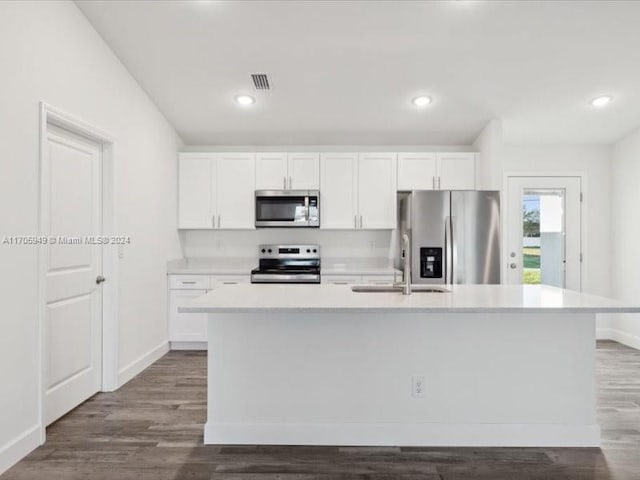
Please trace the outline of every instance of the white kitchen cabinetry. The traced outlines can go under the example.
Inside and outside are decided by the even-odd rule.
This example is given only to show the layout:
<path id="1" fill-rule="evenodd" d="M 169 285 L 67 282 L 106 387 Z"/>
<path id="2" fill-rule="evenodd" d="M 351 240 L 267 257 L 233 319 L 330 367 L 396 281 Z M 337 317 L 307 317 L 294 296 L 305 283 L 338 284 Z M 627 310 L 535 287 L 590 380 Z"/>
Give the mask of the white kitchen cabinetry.
<path id="1" fill-rule="evenodd" d="M 171 349 L 183 349 L 206 350 L 207 344 L 207 315 L 198 313 L 182 313 L 178 311 L 179 307 L 203 295 L 220 285 L 250 283 L 250 275 L 202 275 L 169 275 L 168 281 L 169 287 L 169 339 Z"/>
<path id="2" fill-rule="evenodd" d="M 240 153 L 225 153 L 218 155 L 216 163 L 216 181 L 217 229 L 255 229 L 255 167 L 254 154 Z"/>
<path id="3" fill-rule="evenodd" d="M 438 162 L 439 180 L 438 185 L 440 190 L 475 190 L 476 186 L 476 153 L 437 153 Z"/>
<path id="4" fill-rule="evenodd" d="M 319 153 L 276 153 L 260 153 L 256 155 L 256 190 L 280 190 L 284 189 L 303 190 L 318 190 L 320 181 Z"/>
<path id="5" fill-rule="evenodd" d="M 327 153 L 321 155 L 320 207 L 320 229 L 357 229 L 358 201 L 357 193 L 358 175 L 358 153 Z"/>
<path id="6" fill-rule="evenodd" d="M 320 184 L 321 216 L 321 229 L 392 229 L 396 227 L 396 153 L 328 153 L 321 156 L 321 180 Z"/>
<path id="7" fill-rule="evenodd" d="M 397 213 L 396 202 L 397 198 L 396 177 L 397 168 L 396 164 L 397 154 L 393 153 L 367 153 L 359 155 L 358 170 L 358 195 L 359 229 L 395 229 Z"/>
<path id="8" fill-rule="evenodd" d="M 206 347 L 207 333 L 207 315 L 199 313 L 182 313 L 178 311 L 179 307 L 205 294 L 206 290 L 170 290 L 169 295 L 169 339 L 172 344 L 177 343 L 184 345 L 185 342 L 190 342 L 195 349 L 202 346 L 191 342 L 204 342 Z"/>
<path id="9" fill-rule="evenodd" d="M 476 153 L 469 152 L 423 153 L 415 153 L 399 153 L 398 158 L 398 180 L 397 189 L 402 191 L 409 190 L 474 190 L 476 186 Z"/>
<path id="10" fill-rule="evenodd" d="M 179 163 L 179 211 L 178 227 L 182 229 L 253 229 L 255 221 L 254 210 L 255 168 L 255 159 L 253 153 L 227 153 L 195 154 L 180 154 Z"/>
<path id="11" fill-rule="evenodd" d="M 178 224 L 179 228 L 190 229 L 200 229 L 213 228 L 213 213 L 216 208 L 214 204 L 215 198 L 213 194 L 213 174 L 212 170 L 215 165 L 215 156 L 211 154 L 181 154 L 179 158 L 179 181 Z"/>

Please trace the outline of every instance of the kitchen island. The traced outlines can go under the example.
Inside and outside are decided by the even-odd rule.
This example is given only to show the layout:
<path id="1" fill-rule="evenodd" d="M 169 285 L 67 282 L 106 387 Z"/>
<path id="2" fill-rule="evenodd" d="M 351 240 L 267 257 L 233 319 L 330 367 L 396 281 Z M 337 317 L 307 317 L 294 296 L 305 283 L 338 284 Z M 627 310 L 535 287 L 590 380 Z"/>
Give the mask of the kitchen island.
<path id="1" fill-rule="evenodd" d="M 448 293 L 356 293 L 347 285 L 222 285 L 180 310 L 208 313 L 208 418 L 205 428 L 205 444 L 399 445 L 420 446 L 599 446 L 600 432 L 596 417 L 594 365 L 595 359 L 595 317 L 596 313 L 639 312 L 640 308 L 622 305 L 612 300 L 546 286 L 466 285 L 447 286 Z"/>

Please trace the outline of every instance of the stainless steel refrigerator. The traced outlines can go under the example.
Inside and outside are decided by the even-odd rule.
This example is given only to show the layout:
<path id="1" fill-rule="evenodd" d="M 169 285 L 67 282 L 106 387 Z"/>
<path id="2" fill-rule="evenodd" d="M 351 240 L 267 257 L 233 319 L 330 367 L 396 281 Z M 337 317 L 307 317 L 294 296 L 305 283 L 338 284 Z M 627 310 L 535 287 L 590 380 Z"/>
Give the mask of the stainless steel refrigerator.
<path id="1" fill-rule="evenodd" d="M 500 284 L 500 196 L 498 191 L 414 191 L 398 193 L 398 217 L 400 234 L 407 233 L 410 239 L 411 251 L 411 282 L 419 284 Z M 404 261 L 400 251 L 400 266 Z"/>

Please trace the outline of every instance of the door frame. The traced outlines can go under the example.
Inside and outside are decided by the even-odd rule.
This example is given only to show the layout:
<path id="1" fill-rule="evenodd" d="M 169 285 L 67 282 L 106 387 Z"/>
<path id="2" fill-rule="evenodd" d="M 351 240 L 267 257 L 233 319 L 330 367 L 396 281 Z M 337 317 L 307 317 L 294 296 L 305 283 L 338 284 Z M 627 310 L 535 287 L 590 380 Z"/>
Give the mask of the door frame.
<path id="1" fill-rule="evenodd" d="M 102 146 L 101 170 L 102 194 L 102 234 L 108 236 L 117 235 L 117 205 L 115 139 L 112 135 L 78 118 L 44 102 L 40 102 L 39 166 L 38 235 L 45 235 L 44 214 L 47 203 L 43 194 L 47 187 L 44 167 L 49 126 L 57 127 L 86 138 Z M 112 391 L 118 389 L 118 246 L 109 244 L 102 247 L 102 273 L 108 280 L 102 284 L 102 340 L 101 391 Z M 37 326 L 38 358 L 39 423 L 41 445 L 45 442 L 46 435 L 45 414 L 45 399 L 46 389 L 44 376 L 46 355 L 45 356 L 44 325 L 46 306 L 46 260 L 43 249 L 38 250 L 38 322 Z"/>
<path id="2" fill-rule="evenodd" d="M 588 187 L 587 176 L 586 172 L 576 171 L 510 171 L 503 174 L 503 188 L 501 196 L 502 212 L 501 229 L 502 227 L 502 247 L 501 252 L 503 256 L 501 264 L 501 275 L 503 284 L 507 284 L 508 268 L 509 259 L 507 258 L 508 232 L 509 225 L 507 220 L 509 183 L 509 179 L 514 177 L 521 178 L 532 177 L 539 178 L 543 177 L 558 178 L 579 178 L 581 187 L 580 212 L 580 253 L 581 257 L 580 266 L 580 291 L 582 291 L 584 284 L 584 272 L 587 268 L 588 257 L 588 239 L 585 238 L 584 232 L 587 231 L 587 216 L 586 216 L 588 196 Z"/>

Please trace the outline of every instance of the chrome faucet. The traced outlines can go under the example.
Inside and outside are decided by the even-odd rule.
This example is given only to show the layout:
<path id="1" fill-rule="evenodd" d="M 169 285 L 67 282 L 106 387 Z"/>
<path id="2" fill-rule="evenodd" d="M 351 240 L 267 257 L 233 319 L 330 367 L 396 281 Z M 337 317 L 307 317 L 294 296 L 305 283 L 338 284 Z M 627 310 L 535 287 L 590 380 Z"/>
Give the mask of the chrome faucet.
<path id="1" fill-rule="evenodd" d="M 403 295 L 411 295 L 411 260 L 410 239 L 407 233 L 402 235 L 402 254 L 404 259 L 403 278 Z"/>

